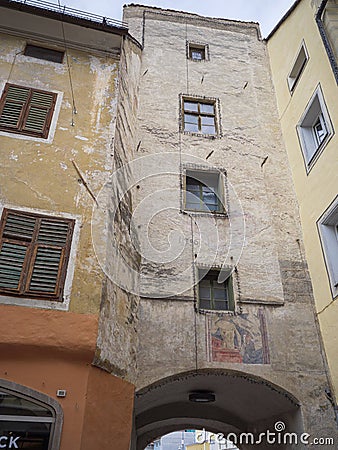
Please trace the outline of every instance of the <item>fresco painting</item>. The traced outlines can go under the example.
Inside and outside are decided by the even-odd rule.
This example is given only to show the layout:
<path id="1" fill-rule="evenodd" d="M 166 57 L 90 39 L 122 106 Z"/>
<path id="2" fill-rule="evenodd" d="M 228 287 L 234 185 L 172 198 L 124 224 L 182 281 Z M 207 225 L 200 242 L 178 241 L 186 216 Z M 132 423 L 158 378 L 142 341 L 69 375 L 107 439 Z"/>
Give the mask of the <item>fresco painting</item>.
<path id="1" fill-rule="evenodd" d="M 216 317 L 209 318 L 208 344 L 209 350 L 209 358 L 215 362 L 225 362 L 251 364 L 269 364 L 270 360 L 265 315 L 263 309 L 259 309 L 256 313 L 252 314 L 248 313 L 243 313 L 239 315 Z"/>

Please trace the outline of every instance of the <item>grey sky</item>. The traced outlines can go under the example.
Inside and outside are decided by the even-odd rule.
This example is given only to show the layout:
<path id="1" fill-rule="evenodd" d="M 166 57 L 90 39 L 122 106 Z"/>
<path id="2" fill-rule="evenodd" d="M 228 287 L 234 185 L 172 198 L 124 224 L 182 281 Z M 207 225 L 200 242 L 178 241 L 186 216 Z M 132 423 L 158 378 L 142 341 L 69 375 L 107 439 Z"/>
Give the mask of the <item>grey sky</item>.
<path id="1" fill-rule="evenodd" d="M 140 4 L 180 10 L 197 13 L 205 16 L 220 17 L 239 20 L 260 22 L 262 34 L 265 38 L 294 2 L 294 0 L 162 0 L 140 1 L 134 0 L 134 3 L 140 3 Z M 119 0 L 60 0 L 61 4 L 85 11 L 121 20 L 122 7 L 127 1 Z M 59 0 L 48 0 L 57 4 Z"/>

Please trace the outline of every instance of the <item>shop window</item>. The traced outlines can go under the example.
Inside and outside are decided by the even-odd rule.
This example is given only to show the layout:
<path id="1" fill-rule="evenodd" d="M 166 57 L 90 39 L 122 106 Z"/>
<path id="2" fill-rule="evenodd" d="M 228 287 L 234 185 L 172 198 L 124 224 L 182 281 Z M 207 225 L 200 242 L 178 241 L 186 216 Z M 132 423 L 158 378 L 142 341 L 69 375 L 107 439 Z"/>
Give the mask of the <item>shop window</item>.
<path id="1" fill-rule="evenodd" d="M 58 63 L 62 63 L 63 62 L 64 52 L 53 49 L 48 48 L 30 44 L 27 44 L 24 51 L 24 55 L 40 59 Z"/>
<path id="2" fill-rule="evenodd" d="M 324 100 L 320 85 L 316 90 L 311 99 L 297 126 L 297 129 L 303 154 L 307 169 L 311 168 L 317 157 L 325 146 L 333 133 L 333 130 L 331 122 Z"/>
<path id="3" fill-rule="evenodd" d="M 223 178 L 221 172 L 187 170 L 185 176 L 185 209 L 191 211 L 214 213 L 225 213 L 224 200 Z"/>
<path id="4" fill-rule="evenodd" d="M 335 298 L 338 294 L 338 198 L 333 203 L 318 221 L 318 226 L 323 249 L 324 256 L 329 278 L 332 294 Z"/>
<path id="5" fill-rule="evenodd" d="M 40 215 L 7 209 L 4 209 L 1 221 L 0 234 L 0 293 L 19 297 L 61 301 L 63 292 L 74 224 L 74 220 Z"/>
<path id="6" fill-rule="evenodd" d="M 303 71 L 308 60 L 308 54 L 305 45 L 305 43 L 303 42 L 297 56 L 289 75 L 287 79 L 290 92 L 292 93 Z"/>
<path id="7" fill-rule="evenodd" d="M 49 132 L 56 101 L 57 94 L 45 91 L 29 88 L 7 83 L 0 100 L 0 130 L 13 133 L 43 138 L 47 139 Z"/>
<path id="8" fill-rule="evenodd" d="M 54 408 L 35 399 L 16 392 L 0 387 L 0 448 L 11 449 L 20 448 L 18 449 L 27 448 L 38 450 L 49 450 L 58 448 L 59 436 L 55 435 L 60 432 L 61 425 L 59 420 L 63 417 L 58 417 Z M 27 388 L 22 387 L 22 390 L 31 391 Z M 59 415 L 62 416 L 61 410 Z"/>
<path id="9" fill-rule="evenodd" d="M 199 279 L 200 279 L 198 287 L 199 309 L 222 311 L 234 311 L 234 299 L 232 278 L 231 271 L 223 272 L 216 270 L 208 270 L 199 269 Z"/>
<path id="10" fill-rule="evenodd" d="M 185 132 L 189 132 L 202 134 L 207 135 L 217 135 L 216 120 L 216 106 L 215 101 L 189 99 L 187 98 L 183 98 L 183 128 Z"/>

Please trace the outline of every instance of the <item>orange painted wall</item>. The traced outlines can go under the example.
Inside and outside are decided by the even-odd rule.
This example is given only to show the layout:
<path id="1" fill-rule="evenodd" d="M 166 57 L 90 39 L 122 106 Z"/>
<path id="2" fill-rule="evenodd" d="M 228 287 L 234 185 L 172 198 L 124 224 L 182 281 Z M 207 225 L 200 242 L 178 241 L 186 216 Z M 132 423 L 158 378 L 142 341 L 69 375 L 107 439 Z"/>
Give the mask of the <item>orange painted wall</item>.
<path id="1" fill-rule="evenodd" d="M 91 367 L 88 382 L 87 400 L 84 423 L 81 450 L 94 450 L 101 449 L 118 450 L 129 450 L 130 440 L 132 429 L 134 394 L 134 386 L 130 383 L 109 374 L 95 367 Z"/>
<path id="2" fill-rule="evenodd" d="M 97 317 L 92 315 L 77 314 L 57 311 L 32 309 L 28 308 L 2 305 L 0 309 L 0 350 L 1 354 L 0 373 L 0 378 L 20 384 L 46 394 L 56 399 L 63 409 L 64 418 L 60 450 L 80 450 L 89 374 L 95 350 L 97 331 Z M 56 398 L 56 389 L 67 389 L 67 394 L 65 398 Z"/>
<path id="3" fill-rule="evenodd" d="M 80 356 L 83 358 L 92 358 L 95 351 L 98 322 L 97 316 L 92 314 L 80 314 L 68 312 L 14 306 L 0 305 L 0 350 L 17 346 L 28 346 L 36 348 L 47 348 Z"/>
<path id="4" fill-rule="evenodd" d="M 98 322 L 97 316 L 14 306 L 0 305 L 0 350 L 1 354 L 0 371 L 0 378 L 20 384 L 53 397 L 60 403 L 64 413 L 64 417 L 60 450 L 96 450 L 100 448 L 128 450 L 132 427 L 134 392 L 133 385 L 91 365 L 95 352 Z M 56 398 L 57 389 L 64 389 L 68 392 L 65 398 Z"/>

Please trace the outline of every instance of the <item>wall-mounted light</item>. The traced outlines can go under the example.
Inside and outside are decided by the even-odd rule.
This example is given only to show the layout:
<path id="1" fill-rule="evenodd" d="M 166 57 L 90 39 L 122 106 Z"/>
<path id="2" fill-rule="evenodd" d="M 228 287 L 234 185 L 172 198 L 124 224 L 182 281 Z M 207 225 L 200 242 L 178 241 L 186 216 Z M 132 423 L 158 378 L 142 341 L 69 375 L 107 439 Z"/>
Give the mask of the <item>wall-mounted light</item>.
<path id="1" fill-rule="evenodd" d="M 214 402 L 215 400 L 215 395 L 213 392 L 209 391 L 197 391 L 189 393 L 189 401 L 193 402 L 202 403 L 207 403 Z"/>

